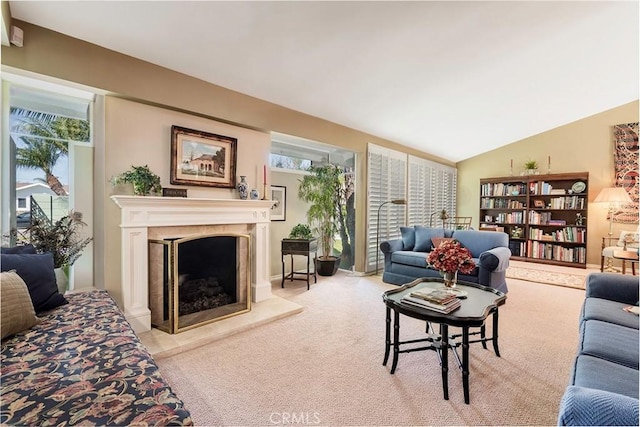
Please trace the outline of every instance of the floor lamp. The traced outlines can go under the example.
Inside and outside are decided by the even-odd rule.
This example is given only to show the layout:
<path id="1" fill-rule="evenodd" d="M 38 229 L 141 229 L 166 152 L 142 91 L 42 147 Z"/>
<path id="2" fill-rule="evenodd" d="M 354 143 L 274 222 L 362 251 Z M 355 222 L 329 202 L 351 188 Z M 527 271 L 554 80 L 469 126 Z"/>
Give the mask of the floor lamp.
<path id="1" fill-rule="evenodd" d="M 608 203 L 609 230 L 608 235 L 611 240 L 613 234 L 612 229 L 613 219 L 613 215 L 617 207 L 623 204 L 631 203 L 632 201 L 626 190 L 622 187 L 608 187 L 602 189 L 595 199 L 595 203 Z M 606 271 L 614 271 L 611 257 L 608 257 Z"/>
<path id="2" fill-rule="evenodd" d="M 376 245 L 376 267 L 375 274 L 378 275 L 379 255 L 380 251 L 379 244 L 380 220 L 380 211 L 382 207 L 389 203 L 397 205 L 406 205 L 406 199 L 394 199 L 396 200 L 391 200 L 383 202 L 379 207 L 377 211 L 377 222 Z"/>

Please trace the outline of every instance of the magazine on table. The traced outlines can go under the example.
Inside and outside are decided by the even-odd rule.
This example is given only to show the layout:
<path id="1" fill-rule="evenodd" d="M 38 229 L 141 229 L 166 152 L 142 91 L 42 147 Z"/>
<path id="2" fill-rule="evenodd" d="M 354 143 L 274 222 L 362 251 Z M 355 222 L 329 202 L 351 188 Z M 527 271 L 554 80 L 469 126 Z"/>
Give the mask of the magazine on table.
<path id="1" fill-rule="evenodd" d="M 440 304 L 432 302 L 419 298 L 414 297 L 409 294 L 402 297 L 401 302 L 409 304 L 418 307 L 430 309 L 438 312 L 446 314 L 451 312 L 458 308 L 461 304 L 459 299 L 455 298 L 446 304 Z"/>
<path id="2" fill-rule="evenodd" d="M 426 288 L 420 290 L 414 291 L 410 293 L 410 296 L 428 301 L 437 303 L 441 304 L 445 304 L 457 298 L 457 294 L 453 292 L 446 289 L 432 289 Z"/>

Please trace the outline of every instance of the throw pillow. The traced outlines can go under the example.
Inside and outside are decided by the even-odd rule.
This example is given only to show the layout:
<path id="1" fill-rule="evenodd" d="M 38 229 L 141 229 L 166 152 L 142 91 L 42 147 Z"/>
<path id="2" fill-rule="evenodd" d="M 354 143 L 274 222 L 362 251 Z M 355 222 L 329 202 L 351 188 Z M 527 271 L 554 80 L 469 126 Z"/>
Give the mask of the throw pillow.
<path id="1" fill-rule="evenodd" d="M 403 250 L 410 251 L 414 249 L 415 243 L 415 231 L 414 227 L 400 227 L 402 241 L 403 243 Z"/>
<path id="2" fill-rule="evenodd" d="M 0 290 L 2 297 L 0 300 L 0 323 L 1 339 L 30 328 L 39 322 L 35 312 L 27 286 L 20 276 L 14 271 L 0 273 Z"/>
<path id="3" fill-rule="evenodd" d="M 29 254 L 36 254 L 36 250 L 34 246 L 30 244 L 18 246 L 10 247 L 1 247 L 0 249 L 0 253 L 5 254 L 22 254 L 20 253 Z"/>
<path id="4" fill-rule="evenodd" d="M 36 313 L 40 313 L 62 305 L 67 304 L 67 300 L 59 293 L 56 281 L 53 264 L 53 255 L 49 253 L 42 254 L 0 254 L 0 271 L 6 271 L 15 270 L 19 276 L 23 279 L 27 286 Z"/>
<path id="5" fill-rule="evenodd" d="M 431 238 L 434 249 L 435 248 L 439 247 L 441 243 L 448 241 L 455 240 L 452 238 L 443 237 L 443 238 Z"/>
<path id="6" fill-rule="evenodd" d="M 417 252 L 429 252 L 432 248 L 432 238 L 444 238 L 444 228 L 431 228 L 420 226 L 415 226 L 415 245 L 413 250 Z"/>
<path id="7" fill-rule="evenodd" d="M 639 248 L 639 233 L 635 231 L 626 231 L 622 230 L 617 245 L 618 246 L 624 247 L 625 243 L 627 248 Z"/>

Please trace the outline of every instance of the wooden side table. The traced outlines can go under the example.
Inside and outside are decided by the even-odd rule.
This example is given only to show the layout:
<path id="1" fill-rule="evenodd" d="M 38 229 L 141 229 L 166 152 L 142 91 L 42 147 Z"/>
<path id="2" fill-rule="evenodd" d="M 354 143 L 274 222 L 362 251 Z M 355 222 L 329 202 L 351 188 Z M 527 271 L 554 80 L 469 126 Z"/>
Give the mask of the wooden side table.
<path id="1" fill-rule="evenodd" d="M 310 288 L 310 277 L 313 276 L 315 284 L 317 281 L 315 263 L 317 256 L 317 239 L 306 240 L 298 239 L 283 239 L 281 243 L 282 271 L 282 278 L 281 287 L 284 288 L 285 279 L 296 280 L 306 280 L 308 291 Z M 307 256 L 307 267 L 305 272 L 296 272 L 293 267 L 293 256 L 296 255 Z M 287 275 L 285 275 L 285 255 L 289 255 L 291 260 L 291 272 Z M 314 266 L 312 272 L 310 266 L 311 254 L 313 253 Z M 304 277 L 296 277 L 296 275 L 304 275 Z"/>
<path id="2" fill-rule="evenodd" d="M 622 274 L 626 274 L 626 261 L 630 261 L 632 269 L 632 275 L 636 276 L 635 264 L 639 262 L 639 256 L 638 252 L 621 250 L 619 251 L 613 251 L 613 258 L 620 259 L 622 263 Z"/>

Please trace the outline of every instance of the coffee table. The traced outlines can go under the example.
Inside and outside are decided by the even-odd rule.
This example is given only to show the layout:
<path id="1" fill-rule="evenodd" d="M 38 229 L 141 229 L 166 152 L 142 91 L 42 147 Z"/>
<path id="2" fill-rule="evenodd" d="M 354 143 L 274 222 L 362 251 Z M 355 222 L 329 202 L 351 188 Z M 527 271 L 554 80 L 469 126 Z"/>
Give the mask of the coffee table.
<path id="1" fill-rule="evenodd" d="M 485 350 L 487 341 L 492 341 L 495 354 L 500 358 L 498 343 L 498 307 L 506 302 L 506 295 L 502 292 L 492 288 L 468 282 L 458 282 L 456 289 L 467 292 L 467 297 L 461 301 L 461 306 L 447 315 L 429 309 L 407 304 L 401 301 L 403 296 L 413 291 L 423 288 L 439 288 L 444 286 L 441 278 L 419 278 L 396 289 L 389 290 L 383 293 L 383 300 L 386 305 L 386 324 L 384 366 L 387 364 L 391 348 L 393 348 L 393 359 L 390 373 L 394 374 L 397 367 L 399 354 L 417 351 L 434 350 L 440 358 L 444 399 L 449 400 L 448 385 L 448 349 L 451 348 L 462 373 L 464 400 L 467 405 L 470 401 L 469 390 L 469 347 L 471 343 L 481 342 Z M 400 341 L 400 314 L 440 325 L 439 333 L 429 334 L 424 338 Z M 485 320 L 491 313 L 493 317 L 493 331 L 491 337 L 486 337 Z M 449 335 L 449 326 L 462 328 L 462 334 Z M 458 355 L 457 347 L 462 347 L 462 358 Z M 478 332 L 470 332 L 470 328 L 480 327 Z M 480 335 L 480 339 L 470 340 L 470 336 Z M 426 346 L 416 347 L 417 343 L 427 343 Z M 390 335 L 393 326 L 393 341 Z M 407 345 L 414 345 L 408 348 L 403 347 Z"/>

